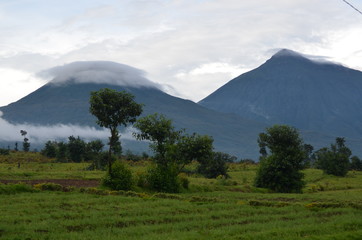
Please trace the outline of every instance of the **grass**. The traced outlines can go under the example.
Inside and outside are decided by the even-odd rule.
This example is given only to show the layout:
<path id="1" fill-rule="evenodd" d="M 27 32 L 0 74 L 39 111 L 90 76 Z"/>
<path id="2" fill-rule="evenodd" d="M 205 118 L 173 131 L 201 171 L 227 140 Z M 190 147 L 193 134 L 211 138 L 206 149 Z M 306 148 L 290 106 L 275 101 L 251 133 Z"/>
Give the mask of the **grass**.
<path id="1" fill-rule="evenodd" d="M 303 239 L 327 240 L 332 239 L 362 239 L 362 172 L 351 172 L 344 178 L 329 176 L 318 170 L 310 169 L 305 171 L 306 186 L 303 194 L 278 194 L 251 187 L 257 167 L 253 165 L 231 164 L 229 168 L 230 179 L 206 179 L 196 175 L 189 176 L 191 186 L 189 190 L 179 194 L 168 194 L 124 192 L 111 192 L 106 190 L 92 189 L 71 190 L 70 192 L 56 191 L 41 191 L 22 184 L 12 185 L 0 185 L 0 239 L 152 239 L 252 239 L 269 240 L 284 239 L 288 240 Z M 98 179 L 105 174 L 100 171 L 85 171 L 85 163 L 78 164 L 35 162 L 30 161 L 22 163 L 19 169 L 15 163 L 0 163 L 0 179 L 42 179 L 61 178 Z M 130 166 L 134 173 L 144 171 L 146 163 L 139 162 Z"/>

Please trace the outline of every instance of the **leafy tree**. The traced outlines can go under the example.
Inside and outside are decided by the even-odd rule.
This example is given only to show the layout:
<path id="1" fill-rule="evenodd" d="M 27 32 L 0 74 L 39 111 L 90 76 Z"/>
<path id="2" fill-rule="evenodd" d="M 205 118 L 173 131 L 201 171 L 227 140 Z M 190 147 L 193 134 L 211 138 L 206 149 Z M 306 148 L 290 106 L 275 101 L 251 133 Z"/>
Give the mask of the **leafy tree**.
<path id="1" fill-rule="evenodd" d="M 299 136 L 298 132 L 295 128 L 284 125 L 274 125 L 274 126 L 266 129 L 266 133 L 260 133 L 259 136 L 258 141 L 261 151 L 260 165 L 255 180 L 255 186 L 260 187 L 267 188 L 277 192 L 301 192 L 301 190 L 304 185 L 303 179 L 304 175 L 299 171 L 303 169 L 303 161 L 305 160 L 306 156 L 303 145 L 303 141 Z"/>
<path id="2" fill-rule="evenodd" d="M 308 144 L 304 144 L 303 147 L 306 154 L 306 157 L 303 164 L 305 169 L 306 168 L 311 167 L 312 163 L 312 159 L 314 158 L 312 158 L 314 147 L 312 145 Z"/>
<path id="3" fill-rule="evenodd" d="M 185 135 L 180 135 L 178 139 L 175 144 L 169 146 L 166 155 L 170 162 L 175 162 L 179 173 L 187 164 L 188 164 L 195 160 L 201 163 L 208 164 L 210 159 L 212 159 L 213 149 L 213 140 L 210 136 L 204 135 L 200 135 L 193 133 L 192 135 L 184 134 Z"/>
<path id="4" fill-rule="evenodd" d="M 30 146 L 29 139 L 26 137 L 27 133 L 26 131 L 22 130 L 20 132 L 23 137 L 24 137 L 23 146 L 23 150 L 24 152 L 28 152 L 30 150 Z"/>
<path id="5" fill-rule="evenodd" d="M 330 174 L 337 176 L 344 176 L 348 173 L 349 165 L 349 158 L 352 153 L 350 149 L 345 145 L 345 138 L 338 137 L 335 144 L 331 144 L 330 148 L 323 148 L 317 151 L 315 154 L 317 168 L 322 169 L 325 173 Z"/>
<path id="6" fill-rule="evenodd" d="M 45 144 L 44 148 L 41 150 L 41 154 L 49 158 L 55 158 L 57 156 L 58 144 L 57 142 L 53 141 L 47 141 Z"/>
<path id="7" fill-rule="evenodd" d="M 175 144 L 179 138 L 182 131 L 175 131 L 174 127 L 171 119 L 167 119 L 164 115 L 160 115 L 156 113 L 151 115 L 138 119 L 134 126 L 141 131 L 133 135 L 139 140 L 147 140 L 151 141 L 150 148 L 156 153 L 154 158 L 156 163 L 164 166 L 168 165 L 166 154 L 171 145 Z"/>
<path id="8" fill-rule="evenodd" d="M 58 148 L 57 147 L 56 161 L 59 162 L 66 162 L 68 161 L 67 156 L 67 144 L 63 142 L 58 142 L 57 146 Z"/>
<path id="9" fill-rule="evenodd" d="M 78 163 L 83 161 L 86 153 L 86 143 L 78 136 L 76 139 L 74 136 L 70 136 L 68 139 L 67 148 L 68 156 L 72 163 L 73 162 L 78 162 Z"/>
<path id="10" fill-rule="evenodd" d="M 139 119 L 134 125 L 140 131 L 133 135 L 139 140 L 147 140 L 151 141 L 150 148 L 154 151 L 155 155 L 153 159 L 156 165 L 148 171 L 147 176 L 148 183 L 151 188 L 158 191 L 175 192 L 180 189 L 180 182 L 178 179 L 178 175 L 185 165 L 194 160 L 200 161 L 211 156 L 213 139 L 207 136 L 201 136 L 195 133 L 191 135 L 186 134 L 184 130 L 176 131 L 170 119 L 156 113 Z"/>
<path id="11" fill-rule="evenodd" d="M 121 124 L 126 127 L 129 123 L 134 123 L 136 119 L 142 112 L 142 105 L 135 102 L 133 95 L 124 91 L 119 92 L 108 88 L 105 88 L 98 91 L 91 92 L 90 101 L 90 113 L 97 117 L 97 124 L 101 126 L 109 129 L 111 133 L 109 140 L 109 145 L 108 170 L 111 174 L 111 164 L 112 166 L 111 155 L 117 150 L 117 146 L 120 146 L 119 137 L 119 133 L 118 128 Z"/>
<path id="12" fill-rule="evenodd" d="M 176 131 L 172 124 L 172 120 L 168 119 L 164 116 L 156 113 L 139 119 L 139 120 L 133 125 L 141 131 L 133 135 L 139 140 L 147 140 L 151 141 L 150 147 L 155 153 L 154 161 L 158 165 L 166 167 L 176 164 L 178 171 L 181 171 L 184 166 L 194 160 L 200 161 L 211 156 L 213 147 L 213 139 L 208 136 L 202 136 L 195 133 L 191 135 L 188 134 L 183 130 Z"/>
<path id="13" fill-rule="evenodd" d="M 352 170 L 361 171 L 362 169 L 362 162 L 360 158 L 356 156 L 352 156 L 354 157 L 351 157 L 351 161 L 350 168 Z"/>

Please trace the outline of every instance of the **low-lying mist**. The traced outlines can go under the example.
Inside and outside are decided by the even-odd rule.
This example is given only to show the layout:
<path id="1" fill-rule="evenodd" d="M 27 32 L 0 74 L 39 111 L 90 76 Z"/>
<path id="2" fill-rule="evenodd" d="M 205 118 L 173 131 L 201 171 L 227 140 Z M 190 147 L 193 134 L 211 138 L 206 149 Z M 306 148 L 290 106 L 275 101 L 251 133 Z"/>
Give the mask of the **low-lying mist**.
<path id="1" fill-rule="evenodd" d="M 23 141 L 24 136 L 21 136 L 20 131 L 23 130 L 27 132 L 26 136 L 31 143 L 39 144 L 44 143 L 49 140 L 62 140 L 66 139 L 70 136 L 78 136 L 83 139 L 87 141 L 95 139 L 99 139 L 104 140 L 108 138 L 110 134 L 109 130 L 104 128 L 102 129 L 97 129 L 93 127 L 74 125 L 66 125 L 62 124 L 41 126 L 40 125 L 24 124 L 13 124 L 9 122 L 2 118 L 2 112 L 0 112 L 0 142 L 10 142 Z M 131 140 L 135 140 L 132 135 L 134 131 L 133 127 L 129 127 L 121 132 L 121 139 Z"/>

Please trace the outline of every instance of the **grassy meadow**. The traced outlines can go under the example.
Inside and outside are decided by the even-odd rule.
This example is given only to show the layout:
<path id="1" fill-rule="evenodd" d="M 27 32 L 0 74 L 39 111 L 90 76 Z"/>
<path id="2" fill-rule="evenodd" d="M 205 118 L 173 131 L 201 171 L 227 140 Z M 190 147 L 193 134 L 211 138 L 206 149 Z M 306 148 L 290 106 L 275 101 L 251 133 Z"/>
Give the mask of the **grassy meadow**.
<path id="1" fill-rule="evenodd" d="M 263 189 L 253 188 L 253 180 L 258 166 L 243 164 L 229 164 L 230 179 L 206 179 L 197 175 L 189 175 L 190 185 L 189 189 L 177 194 L 154 193 L 138 188 L 128 192 L 120 191 L 110 191 L 100 188 L 75 188 L 44 190 L 39 186 L 31 187 L 23 184 L 11 185 L 0 184 L 0 239 L 24 240 L 45 239 L 220 239 L 294 239 L 362 239 L 362 172 L 350 172 L 343 178 L 326 175 L 319 170 L 311 169 L 304 170 L 306 184 L 302 194 L 287 194 L 271 193 Z M 86 171 L 87 163 L 55 163 L 43 158 L 38 154 L 23 156 L 12 153 L 10 156 L 0 156 L 0 180 L 70 179 L 82 179 L 86 180 L 99 179 L 106 173 L 100 171 Z M 135 175 L 145 171 L 148 162 L 127 162 Z"/>

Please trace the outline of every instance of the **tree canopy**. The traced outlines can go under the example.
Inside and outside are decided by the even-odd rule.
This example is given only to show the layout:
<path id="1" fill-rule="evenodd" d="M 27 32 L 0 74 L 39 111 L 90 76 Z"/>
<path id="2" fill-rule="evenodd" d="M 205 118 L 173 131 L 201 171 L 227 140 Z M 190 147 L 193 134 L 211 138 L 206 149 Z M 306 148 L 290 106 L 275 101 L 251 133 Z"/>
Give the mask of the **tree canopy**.
<path id="1" fill-rule="evenodd" d="M 143 105 L 139 104 L 134 101 L 134 96 L 128 92 L 122 91 L 117 91 L 107 88 L 105 88 L 98 91 L 91 92 L 90 101 L 90 113 L 97 117 L 97 124 L 102 127 L 110 129 L 111 135 L 109 139 L 109 172 L 111 172 L 111 156 L 112 152 L 116 152 L 120 145 L 118 127 L 122 125 L 126 127 L 130 123 L 134 123 L 136 119 L 142 112 Z"/>
<path id="2" fill-rule="evenodd" d="M 306 151 L 305 153 L 303 142 L 299 135 L 298 131 L 292 127 L 284 125 L 274 125 L 274 126 L 266 129 L 266 133 L 260 133 L 258 140 L 261 155 L 260 164 L 255 181 L 255 185 L 258 187 L 262 187 L 270 189 L 277 192 L 300 192 L 304 184 L 303 179 L 302 181 L 304 175 L 299 171 L 303 169 L 303 162 L 306 158 Z"/>

